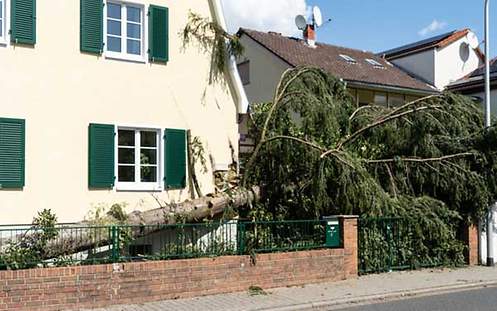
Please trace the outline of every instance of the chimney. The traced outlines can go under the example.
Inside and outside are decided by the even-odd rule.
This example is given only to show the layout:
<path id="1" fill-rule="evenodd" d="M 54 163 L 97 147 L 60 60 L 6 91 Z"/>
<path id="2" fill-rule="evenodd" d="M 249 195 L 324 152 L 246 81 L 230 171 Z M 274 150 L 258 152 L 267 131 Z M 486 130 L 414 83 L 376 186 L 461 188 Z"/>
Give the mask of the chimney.
<path id="1" fill-rule="evenodd" d="M 303 33 L 304 39 L 308 45 L 308 46 L 312 48 L 316 48 L 316 33 L 314 25 L 307 25 L 307 26 Z"/>

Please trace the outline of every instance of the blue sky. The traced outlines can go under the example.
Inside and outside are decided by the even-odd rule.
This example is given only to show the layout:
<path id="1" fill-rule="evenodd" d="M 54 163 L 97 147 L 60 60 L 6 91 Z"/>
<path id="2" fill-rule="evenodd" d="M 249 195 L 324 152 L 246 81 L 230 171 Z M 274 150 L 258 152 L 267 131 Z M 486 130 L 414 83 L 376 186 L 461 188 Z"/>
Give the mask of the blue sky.
<path id="1" fill-rule="evenodd" d="M 223 0 L 229 25 L 232 30 L 240 26 L 262 30 L 270 30 L 282 32 L 288 35 L 297 35 L 293 28 L 293 16 L 300 13 L 309 12 L 309 7 L 316 5 L 321 7 L 325 19 L 332 18 L 331 22 L 318 31 L 318 41 L 354 48 L 378 52 L 456 29 L 460 29 L 468 27 L 474 30 L 481 42 L 483 38 L 483 0 L 322 0 Z M 491 17 L 494 21 L 491 31 L 491 53 L 493 57 L 497 55 L 497 1 L 492 8 Z"/>

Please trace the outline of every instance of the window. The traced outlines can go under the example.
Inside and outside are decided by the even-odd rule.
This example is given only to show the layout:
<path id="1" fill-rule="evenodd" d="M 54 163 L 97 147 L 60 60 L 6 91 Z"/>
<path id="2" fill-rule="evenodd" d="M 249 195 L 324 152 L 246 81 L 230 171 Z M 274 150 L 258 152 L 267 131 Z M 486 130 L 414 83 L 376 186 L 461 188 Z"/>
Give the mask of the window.
<path id="1" fill-rule="evenodd" d="M 339 56 L 343 59 L 349 63 L 354 64 L 358 62 L 353 58 L 349 56 L 344 54 L 340 54 Z"/>
<path id="2" fill-rule="evenodd" d="M 374 103 L 374 93 L 373 91 L 363 90 L 359 90 L 357 91 L 358 101 L 360 106 L 368 105 Z"/>
<path id="3" fill-rule="evenodd" d="M 374 96 L 374 103 L 380 105 L 387 105 L 387 94 L 385 93 L 380 93 L 376 92 Z"/>
<path id="4" fill-rule="evenodd" d="M 143 7 L 135 5 L 120 3 L 108 2 L 106 6 L 106 40 L 105 47 L 107 56 L 136 61 L 145 61 L 144 54 L 145 49 L 144 44 L 144 26 Z"/>
<path id="5" fill-rule="evenodd" d="M 119 189 L 125 188 L 136 190 L 160 190 L 159 166 L 160 152 L 159 153 L 160 138 L 160 130 L 149 130 L 120 128 L 118 131 L 117 184 Z"/>
<path id="6" fill-rule="evenodd" d="M 372 65 L 376 68 L 384 68 L 384 66 L 382 64 L 375 60 L 371 59 L 366 59 L 366 63 L 367 62 L 371 65 Z"/>
<path id="7" fill-rule="evenodd" d="M 399 94 L 390 94 L 388 98 L 388 101 L 389 107 L 398 107 L 404 104 L 405 100 L 404 101 L 404 96 Z"/>
<path id="8" fill-rule="evenodd" d="M 135 61 L 145 63 L 147 59 L 151 62 L 159 62 L 164 63 L 169 61 L 169 9 L 163 6 L 149 5 L 147 12 L 144 5 L 124 3 L 117 0 L 107 0 L 104 7 L 101 0 L 80 0 L 80 52 L 98 55 L 103 54 L 109 58 Z M 34 0 L 22 0 L 26 1 L 36 1 Z"/>
<path id="9" fill-rule="evenodd" d="M 88 184 L 90 189 L 114 189 L 124 191 L 154 191 L 180 189 L 186 188 L 187 172 L 187 131 L 183 129 L 172 129 L 140 128 L 90 123 L 89 128 L 89 141 Z M 0 135 L 2 128 L 0 123 Z"/>
<path id="10" fill-rule="evenodd" d="M 250 84 L 250 61 L 247 60 L 239 64 L 238 65 L 238 69 L 240 77 L 244 86 Z"/>

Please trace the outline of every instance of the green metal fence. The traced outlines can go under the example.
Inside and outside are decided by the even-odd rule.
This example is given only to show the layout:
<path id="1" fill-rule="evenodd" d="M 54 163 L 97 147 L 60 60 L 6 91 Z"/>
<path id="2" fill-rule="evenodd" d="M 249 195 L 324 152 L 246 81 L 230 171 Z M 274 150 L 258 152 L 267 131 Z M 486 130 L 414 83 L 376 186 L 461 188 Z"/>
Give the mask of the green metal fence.
<path id="1" fill-rule="evenodd" d="M 20 269 L 51 266 L 78 265 L 132 261 L 177 259 L 237 255 L 334 247 L 340 247 L 340 230 L 338 222 L 314 220 L 306 221 L 242 222 L 237 221 L 217 223 L 187 224 L 147 226 L 115 225 L 111 226 L 80 226 L 69 224 L 57 226 L 53 228 L 39 228 L 26 225 L 20 226 L 0 226 L 0 269 Z"/>
<path id="2" fill-rule="evenodd" d="M 362 274 L 387 272 L 398 270 L 405 270 L 441 266 L 447 263 L 440 260 L 434 260 L 433 258 L 443 258 L 443 255 L 435 256 L 430 256 L 426 254 L 426 250 L 422 250 L 419 246 L 424 242 L 414 228 L 415 219 L 399 218 L 364 218 L 359 220 L 358 232 L 359 238 L 359 272 Z"/>

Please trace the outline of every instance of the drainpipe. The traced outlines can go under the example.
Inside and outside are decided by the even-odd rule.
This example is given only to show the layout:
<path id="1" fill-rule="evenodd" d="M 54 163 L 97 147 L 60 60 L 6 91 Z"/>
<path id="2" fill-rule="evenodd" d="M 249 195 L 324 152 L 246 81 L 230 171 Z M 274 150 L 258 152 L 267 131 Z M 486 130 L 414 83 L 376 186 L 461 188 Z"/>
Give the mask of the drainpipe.
<path id="1" fill-rule="evenodd" d="M 489 0 L 485 0 L 485 127 L 487 128 L 491 126 L 491 102 L 490 79 L 490 50 L 489 9 Z M 493 225 L 493 204 L 489 211 L 487 221 L 487 265 L 492 267 L 495 265 L 494 260 Z"/>
<path id="2" fill-rule="evenodd" d="M 239 75 L 236 61 L 235 57 L 231 56 L 228 61 L 228 71 L 230 78 L 233 83 L 235 93 L 238 100 L 238 113 L 243 114 L 247 113 L 249 105 L 247 97 L 241 79 Z M 213 6 L 214 12 L 214 17 L 219 26 L 224 30 L 227 31 L 226 21 L 225 20 L 221 0 L 210 0 Z"/>

